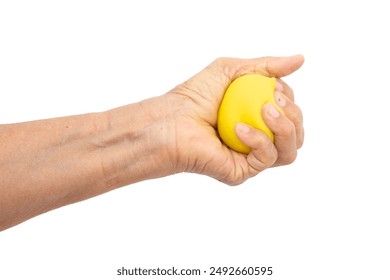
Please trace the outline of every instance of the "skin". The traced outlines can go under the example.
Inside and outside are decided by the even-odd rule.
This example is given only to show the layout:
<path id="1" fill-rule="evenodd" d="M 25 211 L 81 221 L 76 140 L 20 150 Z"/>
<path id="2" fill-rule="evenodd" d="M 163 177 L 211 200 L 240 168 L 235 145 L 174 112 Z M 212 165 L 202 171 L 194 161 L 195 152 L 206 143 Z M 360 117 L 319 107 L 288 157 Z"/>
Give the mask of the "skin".
<path id="1" fill-rule="evenodd" d="M 303 64 L 304 58 L 299 55 L 290 57 L 271 57 L 251 59 L 219 58 L 193 77 L 163 95 L 104 112 L 14 124 L 0 125 L 0 231 L 8 228 L 47 211 L 86 199 L 139 181 L 166 176 L 181 172 L 192 172 L 207 175 L 229 185 L 237 185 L 270 167 L 290 164 L 296 159 L 298 149 L 302 146 L 304 136 L 301 111 L 294 101 L 293 91 L 280 78 L 297 70 Z M 235 130 L 240 140 L 253 150 L 247 155 L 232 151 L 219 140 L 216 127 L 218 108 L 227 87 L 235 78 L 248 73 L 257 73 L 278 78 L 277 86 L 274 97 L 285 114 L 277 113 L 271 103 L 266 104 L 261 112 L 267 124 L 276 136 L 274 144 L 263 132 L 243 124 L 237 124 Z"/>

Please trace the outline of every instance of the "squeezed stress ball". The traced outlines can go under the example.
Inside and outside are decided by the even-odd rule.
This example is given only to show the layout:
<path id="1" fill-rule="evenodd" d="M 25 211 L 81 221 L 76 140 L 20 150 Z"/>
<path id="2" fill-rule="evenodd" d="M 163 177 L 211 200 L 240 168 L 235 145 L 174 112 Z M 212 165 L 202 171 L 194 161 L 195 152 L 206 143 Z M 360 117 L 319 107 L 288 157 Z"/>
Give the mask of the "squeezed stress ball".
<path id="1" fill-rule="evenodd" d="M 257 74 L 247 74 L 236 79 L 230 84 L 225 93 L 218 112 L 218 128 L 219 136 L 226 145 L 235 151 L 248 154 L 251 151 L 249 147 L 240 142 L 235 133 L 234 127 L 239 122 L 245 123 L 262 131 L 274 142 L 274 136 L 272 132 L 265 123 L 262 116 L 262 108 L 265 103 L 270 102 L 274 104 L 274 106 L 280 110 L 274 100 L 273 94 L 275 89 L 276 79 L 267 77 Z"/>

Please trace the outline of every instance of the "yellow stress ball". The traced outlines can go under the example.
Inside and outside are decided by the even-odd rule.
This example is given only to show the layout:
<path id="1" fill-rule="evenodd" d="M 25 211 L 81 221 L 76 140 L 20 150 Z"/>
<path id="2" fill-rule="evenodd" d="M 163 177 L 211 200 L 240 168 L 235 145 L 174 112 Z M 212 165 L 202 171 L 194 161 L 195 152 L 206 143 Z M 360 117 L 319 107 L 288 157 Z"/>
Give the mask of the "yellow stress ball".
<path id="1" fill-rule="evenodd" d="M 235 151 L 243 153 L 250 153 L 250 148 L 239 141 L 235 133 L 234 127 L 239 122 L 245 123 L 262 131 L 274 142 L 274 135 L 264 122 L 261 111 L 264 104 L 268 102 L 273 103 L 276 108 L 280 109 L 275 102 L 273 94 L 275 89 L 276 79 L 267 77 L 257 74 L 248 74 L 235 79 L 229 86 L 226 91 L 222 100 L 218 113 L 218 130 L 220 137 L 225 144 Z"/>

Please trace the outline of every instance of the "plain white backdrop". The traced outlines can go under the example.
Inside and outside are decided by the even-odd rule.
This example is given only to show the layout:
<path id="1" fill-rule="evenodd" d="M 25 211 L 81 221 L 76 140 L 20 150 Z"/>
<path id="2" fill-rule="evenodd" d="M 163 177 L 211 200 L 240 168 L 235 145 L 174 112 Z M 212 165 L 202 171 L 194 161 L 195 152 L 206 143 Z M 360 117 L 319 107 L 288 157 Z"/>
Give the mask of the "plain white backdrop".
<path id="1" fill-rule="evenodd" d="M 388 83 L 390 59 L 388 33 L 390 22 L 386 1 L 172 1 L 0 1 L 0 124 L 101 111 L 162 94 L 189 78 L 220 56 L 242 57 L 279 56 L 302 53 L 307 60 L 301 70 L 284 79 L 294 88 L 297 103 L 304 112 L 306 134 L 305 143 L 295 163 L 289 166 L 268 170 L 238 187 L 228 187 L 208 177 L 192 174 L 183 174 L 137 183 L 86 201 L 55 210 L 0 233 L 0 279 L 119 279 L 115 272 L 120 267 L 167 268 L 198 268 L 209 271 L 211 266 L 273 266 L 274 274 L 263 279 L 390 279 L 390 215 L 389 142 L 389 93 Z M 236 279 L 205 274 L 201 277 L 184 279 Z M 157 279 L 152 277 L 140 276 L 131 279 Z M 258 279 L 241 275 L 238 279 Z"/>

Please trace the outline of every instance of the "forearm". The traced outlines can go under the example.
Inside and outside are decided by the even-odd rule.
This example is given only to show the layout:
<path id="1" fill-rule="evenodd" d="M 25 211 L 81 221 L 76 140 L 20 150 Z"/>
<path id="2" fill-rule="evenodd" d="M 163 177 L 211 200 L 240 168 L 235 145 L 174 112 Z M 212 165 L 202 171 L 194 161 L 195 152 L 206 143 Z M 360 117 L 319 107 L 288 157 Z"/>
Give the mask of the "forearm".
<path id="1" fill-rule="evenodd" d="M 128 184 L 151 178 L 170 174 L 175 169 L 170 163 L 168 144 L 170 126 L 166 124 L 169 117 L 161 103 L 166 99 L 159 97 L 105 112 L 16 124 L 0 126 L 0 230 L 21 222 L 27 219 L 47 211 L 97 195 Z"/>

